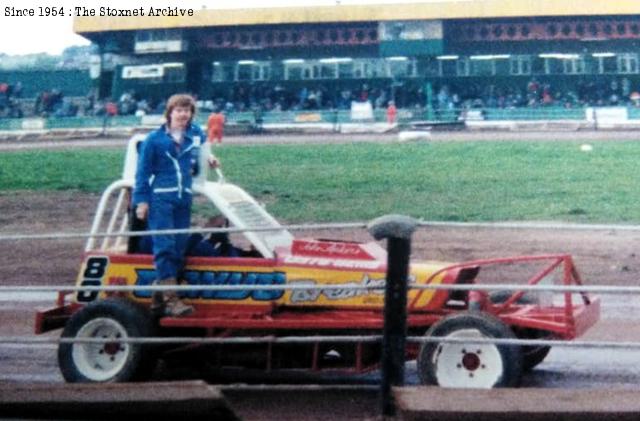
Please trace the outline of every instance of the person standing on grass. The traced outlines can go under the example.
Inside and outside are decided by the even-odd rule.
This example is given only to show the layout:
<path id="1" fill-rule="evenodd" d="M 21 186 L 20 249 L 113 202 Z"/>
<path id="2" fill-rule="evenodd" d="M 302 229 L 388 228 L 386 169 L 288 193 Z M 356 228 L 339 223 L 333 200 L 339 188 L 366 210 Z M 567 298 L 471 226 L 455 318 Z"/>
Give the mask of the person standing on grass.
<path id="1" fill-rule="evenodd" d="M 224 130 L 225 118 L 224 114 L 220 111 L 216 109 L 210 115 L 208 119 L 208 123 L 207 127 L 208 133 L 208 141 L 213 145 L 222 143 L 222 141 Z"/>
<path id="2" fill-rule="evenodd" d="M 390 125 L 395 123 L 397 115 L 397 109 L 394 101 L 389 101 L 389 103 L 386 111 L 387 117 L 387 121 Z"/>
<path id="3" fill-rule="evenodd" d="M 201 146 L 205 139 L 204 132 L 193 121 L 195 110 L 195 101 L 190 95 L 179 94 L 169 97 L 165 111 L 166 124 L 149 134 L 144 142 L 139 156 L 133 195 L 133 204 L 136 214 L 139 219 L 148 221 L 147 225 L 150 230 L 185 229 L 190 227 L 192 198 L 192 178 L 198 174 Z M 188 234 L 161 234 L 153 236 L 153 251 L 156 274 L 156 285 L 177 285 L 180 272 L 183 270 Z M 193 312 L 193 308 L 180 300 L 176 291 L 153 293 L 152 309 L 168 316 L 179 317 Z M 208 160 L 209 165 L 214 168 L 218 166 L 218 160 L 209 153 Z"/>

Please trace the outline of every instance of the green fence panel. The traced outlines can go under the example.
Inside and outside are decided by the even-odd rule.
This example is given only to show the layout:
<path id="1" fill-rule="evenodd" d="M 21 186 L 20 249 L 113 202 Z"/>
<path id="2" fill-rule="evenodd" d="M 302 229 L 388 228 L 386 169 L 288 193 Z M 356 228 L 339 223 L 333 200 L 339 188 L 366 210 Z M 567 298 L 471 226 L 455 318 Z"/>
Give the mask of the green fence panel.
<path id="1" fill-rule="evenodd" d="M 581 120 L 585 119 L 585 109 L 580 108 L 543 107 L 539 108 L 516 108 L 512 109 L 492 108 L 487 108 L 483 109 L 486 120 Z"/>
<path id="2" fill-rule="evenodd" d="M 640 108 L 636 107 L 628 107 L 628 118 L 631 119 L 640 119 Z"/>
<path id="3" fill-rule="evenodd" d="M 21 130 L 22 128 L 22 123 L 23 119 L 0 119 L 0 130 Z"/>

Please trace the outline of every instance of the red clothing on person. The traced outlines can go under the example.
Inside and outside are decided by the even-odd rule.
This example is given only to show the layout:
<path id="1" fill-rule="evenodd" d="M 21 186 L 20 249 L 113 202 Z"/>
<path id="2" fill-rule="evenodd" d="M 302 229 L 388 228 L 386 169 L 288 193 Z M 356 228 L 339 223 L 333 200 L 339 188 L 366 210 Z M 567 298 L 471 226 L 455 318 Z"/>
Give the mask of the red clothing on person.
<path id="1" fill-rule="evenodd" d="M 392 102 L 387 108 L 387 120 L 389 124 L 391 124 L 395 123 L 397 115 L 397 110 L 396 106 Z"/>
<path id="2" fill-rule="evenodd" d="M 214 112 L 209 116 L 208 121 L 208 138 L 209 142 L 216 142 L 222 143 L 223 132 L 225 120 L 224 114 Z"/>
<path id="3" fill-rule="evenodd" d="M 107 102 L 105 105 L 105 111 L 108 116 L 114 116 L 118 114 L 118 110 L 117 106 L 118 105 L 113 102 Z"/>

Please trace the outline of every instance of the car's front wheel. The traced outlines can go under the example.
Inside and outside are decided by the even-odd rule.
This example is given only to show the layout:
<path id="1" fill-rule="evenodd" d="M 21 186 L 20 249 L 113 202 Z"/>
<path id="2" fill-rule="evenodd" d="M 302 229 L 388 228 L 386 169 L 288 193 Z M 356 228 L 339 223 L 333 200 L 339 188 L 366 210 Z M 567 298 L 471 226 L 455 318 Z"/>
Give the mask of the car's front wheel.
<path id="1" fill-rule="evenodd" d="M 58 363 L 63 376 L 67 382 L 123 382 L 143 379 L 149 376 L 153 370 L 157 360 L 149 345 L 121 341 L 128 338 L 141 338 L 153 336 L 154 326 L 152 319 L 145 309 L 130 301 L 119 299 L 109 299 L 95 302 L 86 306 L 73 315 L 62 332 L 62 338 L 74 338 L 80 341 L 72 343 L 60 343 L 58 350 Z M 102 339 L 107 341 L 102 343 L 81 342 L 93 339 Z"/>
<path id="2" fill-rule="evenodd" d="M 421 348 L 418 358 L 418 373 L 422 383 L 455 388 L 480 388 L 513 387 L 518 385 L 522 374 L 522 360 L 521 347 L 514 345 L 500 345 L 492 343 L 478 343 L 473 341 L 493 338 L 500 339 L 515 339 L 516 337 L 509 327 L 493 316 L 478 312 L 468 312 L 448 316 L 433 325 L 425 335 L 429 337 L 439 337 L 457 340 L 453 342 L 425 342 Z"/>

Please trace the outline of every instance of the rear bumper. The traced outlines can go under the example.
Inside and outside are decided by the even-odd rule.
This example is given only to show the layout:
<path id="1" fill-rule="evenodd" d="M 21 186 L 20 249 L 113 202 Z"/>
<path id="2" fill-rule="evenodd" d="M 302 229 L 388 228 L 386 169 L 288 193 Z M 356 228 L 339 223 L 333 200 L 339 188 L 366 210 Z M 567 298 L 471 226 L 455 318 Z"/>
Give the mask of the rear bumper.
<path id="1" fill-rule="evenodd" d="M 600 317 L 601 307 L 600 297 L 591 297 L 590 302 L 579 307 L 574 313 L 574 331 L 573 338 L 578 337 L 583 335 L 586 331 L 597 323 Z"/>

